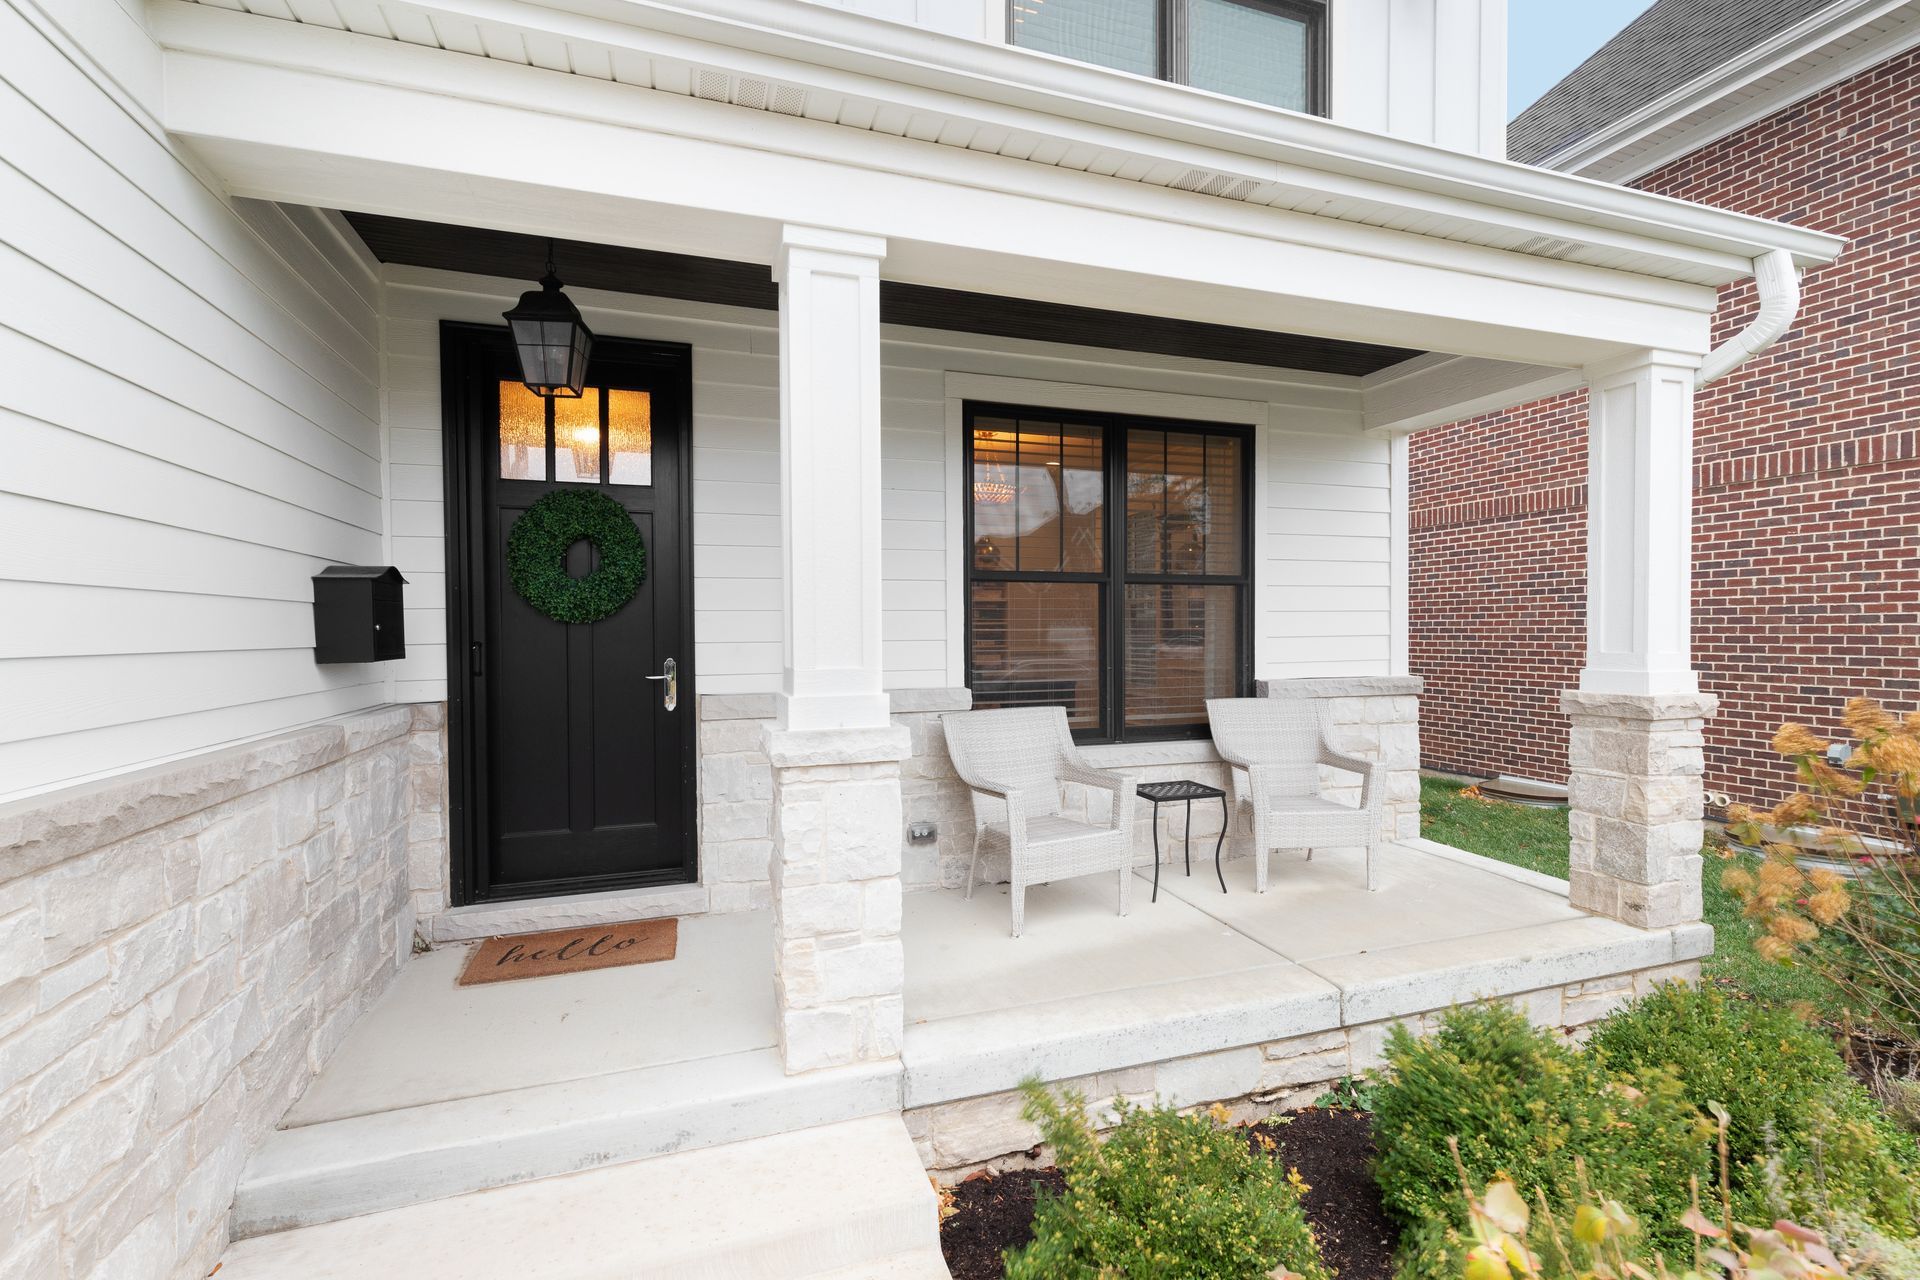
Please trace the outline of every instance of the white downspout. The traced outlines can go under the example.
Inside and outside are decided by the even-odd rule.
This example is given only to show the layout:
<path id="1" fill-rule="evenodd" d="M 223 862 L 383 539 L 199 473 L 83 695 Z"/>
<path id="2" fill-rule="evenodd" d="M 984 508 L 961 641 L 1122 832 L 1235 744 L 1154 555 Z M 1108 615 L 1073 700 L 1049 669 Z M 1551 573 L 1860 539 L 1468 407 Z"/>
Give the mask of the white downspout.
<path id="1" fill-rule="evenodd" d="M 1696 387 L 1703 387 L 1721 378 L 1751 357 L 1764 351 L 1784 333 L 1796 315 L 1800 300 L 1799 277 L 1790 252 L 1776 248 L 1754 261 L 1754 275 L 1759 297 L 1759 312 L 1746 327 L 1710 352 L 1696 374 Z"/>

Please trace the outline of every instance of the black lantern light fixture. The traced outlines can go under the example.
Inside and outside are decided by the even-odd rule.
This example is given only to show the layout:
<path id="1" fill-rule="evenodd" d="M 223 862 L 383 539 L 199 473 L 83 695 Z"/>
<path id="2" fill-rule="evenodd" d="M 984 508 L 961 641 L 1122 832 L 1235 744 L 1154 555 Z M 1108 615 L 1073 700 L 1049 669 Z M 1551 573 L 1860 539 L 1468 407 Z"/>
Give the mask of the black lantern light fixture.
<path id="1" fill-rule="evenodd" d="M 553 244 L 549 239 L 546 272 L 541 281 L 541 289 L 524 292 L 516 306 L 505 314 L 517 350 L 524 384 L 538 396 L 576 398 L 582 395 L 593 336 L 573 302 L 565 296 L 553 263 Z"/>

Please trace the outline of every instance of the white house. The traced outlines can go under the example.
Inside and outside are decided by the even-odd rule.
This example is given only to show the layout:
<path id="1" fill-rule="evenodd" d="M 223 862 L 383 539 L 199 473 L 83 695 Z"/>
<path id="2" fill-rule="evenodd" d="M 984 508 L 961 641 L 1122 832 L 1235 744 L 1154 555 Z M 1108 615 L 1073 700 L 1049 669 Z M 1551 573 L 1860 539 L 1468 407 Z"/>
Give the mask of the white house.
<path id="1" fill-rule="evenodd" d="M 940 1275 L 924 1168 L 951 1174 L 1028 1146 L 1011 1089 L 1029 1074 L 1089 1093 L 1278 1105 L 1375 1061 L 1385 1027 L 1465 1000 L 1515 997 L 1542 1023 L 1575 1027 L 1711 949 L 1699 902 L 1699 694 L 1688 656 L 1690 394 L 1785 327 L 1800 269 L 1838 254 L 1835 238 L 1506 162 L 1502 0 L 4 0 L 0 24 L 0 1002 L 0 1277 L 229 1276 Z M 1407 433 L 1581 383 L 1592 386 L 1590 647 L 1571 715 L 1576 870 L 1569 886 L 1419 838 L 1417 682 L 1406 675 Z M 947 760 L 938 716 L 974 705 L 1065 705 L 1089 761 L 1139 777 L 1222 782 L 1205 697 L 1324 697 L 1345 749 L 1379 762 L 1387 800 L 1380 889 L 1367 892 L 1355 850 L 1279 860 L 1265 895 L 1235 861 L 1220 882 L 1179 873 L 1187 812 L 1140 806 L 1141 875 L 1166 881 L 1118 917 L 1107 880 L 1035 888 L 1024 937 L 1009 938 L 1003 893 L 960 894 L 975 819 Z M 470 938 L 668 916 L 680 921 L 671 962 L 456 988 Z M 529 392 L 502 317 L 550 261 L 595 338 L 578 398 Z M 591 590 L 532 576 L 507 540 L 533 502 L 555 492 L 629 516 L 646 562 L 567 552 Z M 331 566 L 393 566 L 404 578 L 404 657 L 384 659 L 394 617 L 315 610 L 315 576 Z M 1715 288 L 1752 275 L 1762 298 L 1754 327 L 1713 348 Z M 1221 819 L 1202 802 L 1191 833 L 1203 857 Z"/>

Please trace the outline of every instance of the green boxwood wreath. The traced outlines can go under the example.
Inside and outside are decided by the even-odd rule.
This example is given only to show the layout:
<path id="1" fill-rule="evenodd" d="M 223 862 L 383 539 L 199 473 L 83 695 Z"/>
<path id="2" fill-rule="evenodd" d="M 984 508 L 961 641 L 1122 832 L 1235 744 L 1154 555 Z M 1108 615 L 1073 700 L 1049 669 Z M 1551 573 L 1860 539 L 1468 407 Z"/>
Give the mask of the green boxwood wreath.
<path id="1" fill-rule="evenodd" d="M 516 520 L 508 536 L 507 567 L 512 586 L 532 607 L 557 621 L 585 625 L 613 615 L 632 600 L 646 576 L 646 547 L 628 512 L 608 495 L 594 490 L 568 489 L 551 492 L 538 499 Z M 582 538 L 592 543 L 600 559 L 597 569 L 580 579 L 569 576 L 564 566 L 567 550 Z"/>

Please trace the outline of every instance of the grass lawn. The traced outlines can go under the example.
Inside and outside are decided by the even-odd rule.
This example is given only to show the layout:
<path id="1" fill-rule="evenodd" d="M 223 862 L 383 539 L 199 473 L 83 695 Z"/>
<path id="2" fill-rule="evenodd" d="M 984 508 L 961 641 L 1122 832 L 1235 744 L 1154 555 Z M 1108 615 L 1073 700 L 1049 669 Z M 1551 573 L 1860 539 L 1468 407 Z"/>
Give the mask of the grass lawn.
<path id="1" fill-rule="evenodd" d="M 1566 877 L 1570 860 L 1567 812 L 1563 809 L 1536 808 L 1463 794 L 1460 784 L 1423 777 L 1421 834 L 1426 838 L 1557 877 Z M 1704 918 L 1716 929 L 1716 952 L 1703 965 L 1704 976 L 1752 999 L 1788 1003 L 1806 1001 L 1823 1008 L 1832 1004 L 1832 989 L 1820 976 L 1802 968 L 1788 968 L 1762 958 L 1752 950 L 1754 926 L 1742 917 L 1740 904 L 1719 885 L 1722 861 L 1710 847 L 1703 867 Z"/>

